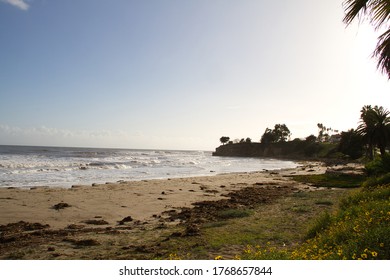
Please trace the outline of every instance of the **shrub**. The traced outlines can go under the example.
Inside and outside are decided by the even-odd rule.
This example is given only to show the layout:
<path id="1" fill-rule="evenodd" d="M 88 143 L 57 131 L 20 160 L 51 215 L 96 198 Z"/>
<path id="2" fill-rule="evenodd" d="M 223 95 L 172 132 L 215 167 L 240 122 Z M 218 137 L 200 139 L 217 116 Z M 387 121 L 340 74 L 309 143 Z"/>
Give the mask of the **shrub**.
<path id="1" fill-rule="evenodd" d="M 307 240 L 292 251 L 274 248 L 248 247 L 240 257 L 242 259 L 307 259 L 311 260 L 322 259 L 379 259 L 386 260 L 390 259 L 390 184 L 368 189 L 366 188 L 360 189 L 341 201 L 339 209 L 337 213 L 332 215 L 325 213 L 319 217 L 307 233 Z"/>
<path id="2" fill-rule="evenodd" d="M 367 173 L 368 176 L 376 176 L 385 174 L 390 172 L 390 154 L 387 153 L 380 157 L 376 157 L 373 161 L 371 161 L 365 165 L 365 169 Z"/>
<path id="3" fill-rule="evenodd" d="M 254 246 L 248 245 L 244 250 L 242 255 L 236 256 L 236 259 L 255 260 L 282 260 L 289 259 L 289 254 L 287 250 L 280 249 L 276 247 L 272 247 L 269 242 L 264 246 L 258 246 L 260 245 Z"/>
<path id="4" fill-rule="evenodd" d="M 293 176 L 294 180 L 299 182 L 308 183 L 320 187 L 344 188 L 350 188 L 359 187 L 363 183 L 366 178 L 365 176 L 357 174 L 331 173 L 327 173 L 323 174 L 303 175 L 297 175 Z"/>
<path id="5" fill-rule="evenodd" d="M 387 173 L 387 174 L 377 177 L 370 177 L 361 185 L 365 188 L 375 187 L 375 186 L 379 185 L 390 184 L 390 173 Z"/>
<path id="6" fill-rule="evenodd" d="M 341 135 L 341 139 L 338 148 L 338 150 L 344 154 L 350 156 L 352 160 L 353 159 L 357 159 L 363 156 L 363 145 L 362 136 L 358 134 L 355 130 L 352 129 L 347 132 L 342 132 Z"/>
<path id="7" fill-rule="evenodd" d="M 315 237 L 309 240 L 292 253 L 292 258 L 297 259 L 390 259 L 390 250 L 389 246 L 390 238 L 390 206 L 389 202 L 390 194 L 390 185 L 386 185 L 369 190 L 363 189 L 342 200 L 338 213 L 332 218 L 328 227 L 323 230 L 318 231 Z M 323 217 L 325 222 L 329 221 Z"/>
<path id="8" fill-rule="evenodd" d="M 320 232 L 326 229 L 330 226 L 332 220 L 331 216 L 328 212 L 324 212 L 320 217 L 318 217 L 314 223 L 309 229 L 306 235 L 306 239 L 314 238 Z"/>
<path id="9" fill-rule="evenodd" d="M 318 143 L 312 142 L 307 142 L 307 144 L 305 148 L 304 147 L 304 152 L 305 156 L 311 157 L 316 155 L 320 150 L 320 145 Z"/>

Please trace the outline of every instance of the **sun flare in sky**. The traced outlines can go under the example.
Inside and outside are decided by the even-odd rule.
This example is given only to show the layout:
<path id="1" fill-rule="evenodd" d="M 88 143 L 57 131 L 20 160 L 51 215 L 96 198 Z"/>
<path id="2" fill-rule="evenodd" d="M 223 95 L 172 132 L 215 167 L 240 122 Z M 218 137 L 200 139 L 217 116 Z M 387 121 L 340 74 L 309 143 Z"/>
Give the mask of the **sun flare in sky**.
<path id="1" fill-rule="evenodd" d="M 318 134 L 317 122 L 341 131 L 358 126 L 360 110 L 364 105 L 378 105 L 390 109 L 389 80 L 376 69 L 376 60 L 371 57 L 379 33 L 369 24 L 357 23 L 347 27 L 342 21 L 344 13 L 341 0 L 322 0 L 272 1 L 253 0 L 125 1 L 86 0 L 82 1 L 0 0 L 0 144 L 138 148 L 212 150 L 219 145 L 220 136 L 228 136 L 232 139 L 249 137 L 254 141 L 259 141 L 265 129 L 279 123 L 285 123 L 295 138 Z"/>

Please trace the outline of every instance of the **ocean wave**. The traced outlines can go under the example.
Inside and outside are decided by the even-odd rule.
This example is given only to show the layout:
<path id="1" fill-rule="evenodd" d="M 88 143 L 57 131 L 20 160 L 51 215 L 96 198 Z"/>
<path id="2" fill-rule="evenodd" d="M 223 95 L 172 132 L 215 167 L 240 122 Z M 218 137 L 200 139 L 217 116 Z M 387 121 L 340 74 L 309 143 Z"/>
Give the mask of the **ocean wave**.
<path id="1" fill-rule="evenodd" d="M 133 168 L 131 165 L 123 162 L 91 162 L 82 167 L 98 169 L 129 169 Z"/>
<path id="2" fill-rule="evenodd" d="M 12 151 L 2 154 L 0 148 L 0 187 L 9 186 L 40 186 L 44 185 L 53 186 L 69 186 L 80 183 L 103 183 L 108 181 L 125 180 L 135 180 L 210 175 L 210 171 L 214 171 L 213 174 L 232 172 L 243 172 L 256 171 L 264 169 L 273 169 L 293 167 L 297 165 L 291 162 L 242 158 L 228 158 L 212 157 L 210 152 L 196 151 L 163 151 L 104 149 L 60 148 L 36 149 L 30 147 L 24 151 L 15 146 Z"/>

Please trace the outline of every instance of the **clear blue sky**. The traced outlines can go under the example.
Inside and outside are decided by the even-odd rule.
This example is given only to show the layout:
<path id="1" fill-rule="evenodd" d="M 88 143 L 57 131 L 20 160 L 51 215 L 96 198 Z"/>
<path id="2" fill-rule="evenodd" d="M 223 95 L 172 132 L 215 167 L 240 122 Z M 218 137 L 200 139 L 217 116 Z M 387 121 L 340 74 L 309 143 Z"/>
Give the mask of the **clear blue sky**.
<path id="1" fill-rule="evenodd" d="M 72 0 L 60 1 L 38 0 L 0 0 L 0 144 L 179 149 L 200 149 L 212 150 L 219 145 L 220 136 L 228 136 L 232 139 L 249 137 L 258 142 L 266 128 L 284 122 L 291 130 L 293 138 L 317 134 L 317 122 L 341 131 L 357 127 L 361 108 L 365 105 L 380 105 L 390 109 L 390 85 L 385 76 L 376 70 L 376 61 L 370 57 L 376 43 L 376 35 L 369 24 L 355 24 L 347 28 L 342 22 L 343 15 L 342 0 L 296 0 L 292 1 L 234 0 L 152 0 L 148 1 L 116 0 Z"/>

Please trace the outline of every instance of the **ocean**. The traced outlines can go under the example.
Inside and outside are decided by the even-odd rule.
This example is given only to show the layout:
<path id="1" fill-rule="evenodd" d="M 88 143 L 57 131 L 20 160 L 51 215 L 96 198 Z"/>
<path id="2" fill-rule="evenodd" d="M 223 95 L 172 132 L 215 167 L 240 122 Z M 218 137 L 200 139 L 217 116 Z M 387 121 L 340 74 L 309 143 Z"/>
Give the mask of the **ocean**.
<path id="1" fill-rule="evenodd" d="M 297 163 L 290 161 L 270 159 L 227 157 L 213 157 L 211 151 L 185 151 L 163 150 L 143 150 L 121 149 L 50 147 L 24 146 L 8 146 L 0 145 L 0 187 L 22 187 L 44 186 L 69 188 L 73 185 L 125 181 L 132 181 L 150 179 L 159 179 L 180 177 L 207 176 L 224 173 L 261 171 L 265 169 L 272 170 L 297 167 Z"/>

